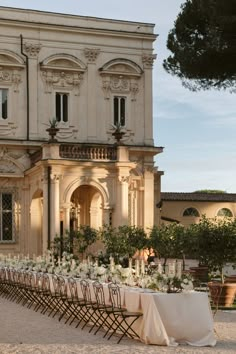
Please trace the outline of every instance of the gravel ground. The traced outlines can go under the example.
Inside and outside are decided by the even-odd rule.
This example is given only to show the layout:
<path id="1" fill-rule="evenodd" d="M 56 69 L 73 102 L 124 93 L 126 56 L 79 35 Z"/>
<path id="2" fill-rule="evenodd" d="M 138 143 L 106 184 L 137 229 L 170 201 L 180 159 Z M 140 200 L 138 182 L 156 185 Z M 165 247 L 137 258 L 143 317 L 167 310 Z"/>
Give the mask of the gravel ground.
<path id="1" fill-rule="evenodd" d="M 236 311 L 218 311 L 215 317 L 215 330 L 217 339 L 217 343 L 215 347 L 194 347 L 188 346 L 168 347 L 164 347 L 153 345 L 146 345 L 140 342 L 126 338 L 118 345 L 116 344 L 117 340 L 115 337 L 108 341 L 103 338 L 103 332 L 98 332 L 97 336 L 89 332 L 87 328 L 83 330 L 58 321 L 58 319 L 43 315 L 20 305 L 0 297 L 0 323 L 1 327 L 0 334 L 0 354 L 26 354 L 30 353 L 35 354 L 78 354 L 76 353 L 91 354 L 137 354 L 141 353 L 145 354 L 162 353 L 206 353 L 225 353 L 227 354 L 236 353 Z"/>

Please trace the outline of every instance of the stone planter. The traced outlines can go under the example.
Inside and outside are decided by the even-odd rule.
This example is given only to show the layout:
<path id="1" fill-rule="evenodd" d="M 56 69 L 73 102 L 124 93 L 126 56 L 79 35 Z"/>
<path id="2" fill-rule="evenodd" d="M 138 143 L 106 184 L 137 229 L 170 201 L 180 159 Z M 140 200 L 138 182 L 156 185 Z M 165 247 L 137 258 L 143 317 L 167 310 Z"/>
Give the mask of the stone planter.
<path id="1" fill-rule="evenodd" d="M 57 139 L 55 138 L 57 133 L 59 130 L 60 129 L 55 127 L 51 127 L 45 130 L 48 132 L 48 133 L 50 137 L 49 142 L 52 143 L 57 142 Z"/>
<path id="2" fill-rule="evenodd" d="M 209 282 L 208 285 L 213 305 L 217 306 L 230 307 L 233 305 L 236 294 L 236 283 L 225 283 L 223 284 L 219 282 Z"/>

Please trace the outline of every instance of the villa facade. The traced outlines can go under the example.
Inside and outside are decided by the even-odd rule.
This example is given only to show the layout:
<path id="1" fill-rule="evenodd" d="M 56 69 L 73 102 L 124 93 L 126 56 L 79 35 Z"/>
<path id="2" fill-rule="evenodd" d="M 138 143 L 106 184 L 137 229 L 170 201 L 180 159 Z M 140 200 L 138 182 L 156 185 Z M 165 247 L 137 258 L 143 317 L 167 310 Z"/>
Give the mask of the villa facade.
<path id="1" fill-rule="evenodd" d="M 0 7 L 0 204 L 0 253 L 40 255 L 49 247 L 54 237 L 82 224 L 98 228 L 105 224 L 116 227 L 125 224 L 141 226 L 147 228 L 159 223 L 160 214 L 156 204 L 160 198 L 160 183 L 161 173 L 154 165 L 154 156 L 162 152 L 163 148 L 154 146 L 153 133 L 152 90 L 152 69 L 156 56 L 153 52 L 153 43 L 156 38 L 153 24 L 130 22 Z M 48 130 L 55 122 L 56 134 L 54 138 Z M 117 136 L 121 129 L 122 140 Z"/>
<path id="2" fill-rule="evenodd" d="M 161 201 L 156 205 L 159 210 L 161 215 L 161 223 L 170 223 L 174 222 L 179 223 L 187 227 L 191 224 L 198 223 L 203 216 L 212 219 L 225 217 L 232 218 L 236 218 L 236 194 L 232 193 L 194 193 L 161 192 Z"/>

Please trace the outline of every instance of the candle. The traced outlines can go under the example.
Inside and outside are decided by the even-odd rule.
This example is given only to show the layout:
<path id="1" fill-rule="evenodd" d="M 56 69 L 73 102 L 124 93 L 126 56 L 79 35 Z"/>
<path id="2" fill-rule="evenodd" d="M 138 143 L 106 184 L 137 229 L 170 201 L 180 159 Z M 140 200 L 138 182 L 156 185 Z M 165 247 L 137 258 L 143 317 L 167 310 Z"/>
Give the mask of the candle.
<path id="1" fill-rule="evenodd" d="M 163 270 L 161 262 L 158 262 L 158 265 L 157 270 L 159 274 L 162 274 L 163 272 Z"/>
<path id="2" fill-rule="evenodd" d="M 168 265 L 168 275 L 167 273 L 168 277 L 174 277 L 175 275 L 175 262 L 169 262 Z"/>
<path id="3" fill-rule="evenodd" d="M 129 258 L 129 269 L 132 269 L 132 258 Z"/>
<path id="4" fill-rule="evenodd" d="M 182 261 L 177 261 L 176 266 L 176 276 L 179 278 L 181 278 L 182 274 Z"/>
<path id="5" fill-rule="evenodd" d="M 111 255 L 110 257 L 110 271 L 113 272 L 114 270 L 114 259 Z"/>
<path id="6" fill-rule="evenodd" d="M 143 258 L 141 261 L 141 275 L 144 275 L 145 273 L 145 264 Z"/>
<path id="7" fill-rule="evenodd" d="M 139 264 L 139 260 L 135 260 L 135 273 L 136 277 L 139 277 L 139 271 L 140 273 Z"/>

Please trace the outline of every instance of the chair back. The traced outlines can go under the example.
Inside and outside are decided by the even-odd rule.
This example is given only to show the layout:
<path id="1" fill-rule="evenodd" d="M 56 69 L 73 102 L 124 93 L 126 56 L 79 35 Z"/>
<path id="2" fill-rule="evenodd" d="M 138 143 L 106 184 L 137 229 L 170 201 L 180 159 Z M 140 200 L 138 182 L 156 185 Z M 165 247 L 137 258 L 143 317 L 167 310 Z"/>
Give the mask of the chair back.
<path id="1" fill-rule="evenodd" d="M 59 284 L 58 277 L 60 277 L 56 274 L 53 274 L 52 277 L 52 283 L 53 289 L 52 293 L 56 294 L 60 294 Z"/>
<path id="2" fill-rule="evenodd" d="M 105 299 L 104 291 L 103 286 L 99 281 L 95 281 L 93 284 L 93 288 L 95 296 L 96 301 L 98 306 L 102 306 L 104 307 L 106 306 Z"/>
<path id="3" fill-rule="evenodd" d="M 68 283 L 70 294 L 72 300 L 78 300 L 78 294 L 77 283 L 75 279 L 76 278 L 70 277 L 68 279 Z"/>
<path id="4" fill-rule="evenodd" d="M 65 278 L 62 276 L 58 276 L 58 278 L 59 292 L 60 296 L 65 297 L 67 297 L 67 284 Z"/>
<path id="5" fill-rule="evenodd" d="M 81 289 L 83 297 L 85 303 L 88 304 L 92 303 L 90 288 L 90 285 L 88 281 L 84 279 L 83 278 L 80 282 Z"/>
<path id="6" fill-rule="evenodd" d="M 109 292 L 111 303 L 113 308 L 117 308 L 121 309 L 122 308 L 121 303 L 121 299 L 120 288 L 118 284 L 114 283 L 109 283 L 108 286 Z"/>
<path id="7" fill-rule="evenodd" d="M 48 274 L 44 273 L 43 275 L 42 282 L 42 289 L 47 292 L 50 293 L 50 279 Z"/>

